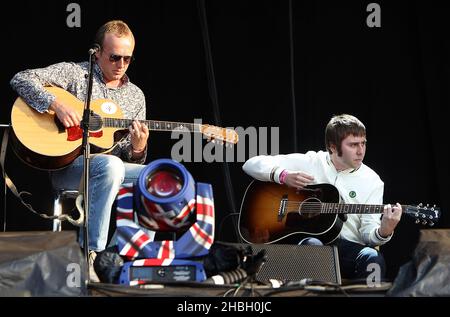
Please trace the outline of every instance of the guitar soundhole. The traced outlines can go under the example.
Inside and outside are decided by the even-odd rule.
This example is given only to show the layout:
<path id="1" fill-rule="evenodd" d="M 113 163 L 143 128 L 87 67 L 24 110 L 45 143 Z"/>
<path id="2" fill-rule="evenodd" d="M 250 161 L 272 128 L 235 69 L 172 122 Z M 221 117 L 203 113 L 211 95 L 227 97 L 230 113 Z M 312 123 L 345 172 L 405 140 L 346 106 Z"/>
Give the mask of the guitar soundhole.
<path id="1" fill-rule="evenodd" d="M 308 198 L 301 203 L 299 209 L 299 214 L 304 218 L 305 218 L 309 219 L 317 216 L 320 215 L 321 208 L 322 204 L 320 200 L 316 198 Z"/>

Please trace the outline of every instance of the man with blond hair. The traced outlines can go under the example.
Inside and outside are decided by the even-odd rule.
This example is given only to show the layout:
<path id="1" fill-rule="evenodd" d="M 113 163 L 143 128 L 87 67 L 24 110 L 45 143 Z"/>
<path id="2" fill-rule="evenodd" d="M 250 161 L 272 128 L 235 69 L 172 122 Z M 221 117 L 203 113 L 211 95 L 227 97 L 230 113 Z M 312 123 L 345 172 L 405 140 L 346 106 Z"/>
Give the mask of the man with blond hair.
<path id="1" fill-rule="evenodd" d="M 124 118 L 135 119 L 130 127 L 128 132 L 117 144 L 110 153 L 93 155 L 90 162 L 89 181 L 89 249 L 92 255 L 105 249 L 107 243 L 111 209 L 120 185 L 125 182 L 134 182 L 139 176 L 140 172 L 144 167 L 147 150 L 148 128 L 137 120 L 144 120 L 146 116 L 146 101 L 142 90 L 132 83 L 126 73 L 129 66 L 132 61 L 135 44 L 133 33 L 125 22 L 118 20 L 113 20 L 106 23 L 100 27 L 95 36 L 95 42 L 100 47 L 95 54 L 96 62 L 93 68 L 92 100 L 99 99 L 109 99 L 120 105 Z M 30 69 L 18 73 L 11 79 L 11 86 L 26 102 L 30 106 L 40 113 L 53 111 L 61 122 L 67 128 L 79 126 L 82 114 L 46 90 L 44 86 L 56 86 L 66 90 L 81 100 L 85 100 L 87 91 L 87 78 L 89 62 L 61 62 L 44 68 Z M 52 183 L 55 189 L 78 189 L 82 177 L 84 160 L 80 155 L 68 166 L 60 170 L 52 171 L 51 176 Z M 82 233 L 79 241 L 83 246 Z"/>

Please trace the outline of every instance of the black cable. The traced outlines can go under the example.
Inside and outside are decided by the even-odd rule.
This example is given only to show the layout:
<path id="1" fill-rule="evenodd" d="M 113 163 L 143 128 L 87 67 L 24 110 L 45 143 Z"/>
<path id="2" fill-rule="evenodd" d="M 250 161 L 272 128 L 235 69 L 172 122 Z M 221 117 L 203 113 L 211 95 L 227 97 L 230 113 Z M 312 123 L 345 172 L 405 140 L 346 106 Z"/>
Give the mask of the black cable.
<path id="1" fill-rule="evenodd" d="M 294 41 L 293 18 L 293 13 L 292 0 L 289 0 L 289 32 L 290 64 L 290 75 L 291 91 L 292 113 L 293 137 L 292 139 L 294 147 L 294 152 L 298 151 L 297 135 L 298 131 L 297 132 L 296 109 L 296 105 L 295 86 L 295 82 L 294 51 Z"/>
<path id="2" fill-rule="evenodd" d="M 328 282 L 317 280 L 308 279 L 304 279 L 299 281 L 292 281 L 288 282 L 283 286 L 272 291 L 268 292 L 264 294 L 265 297 L 269 297 L 274 295 L 288 292 L 297 291 L 301 290 L 310 293 L 320 293 L 337 292 L 341 292 L 344 296 L 348 297 L 350 296 L 346 291 L 344 287 L 336 283 Z"/>
<path id="3" fill-rule="evenodd" d="M 240 268 L 237 268 L 237 269 L 225 272 L 221 272 L 218 274 L 207 279 L 204 283 L 207 284 L 228 285 L 233 284 L 244 281 L 248 277 L 247 273 L 244 269 Z"/>
<path id="4" fill-rule="evenodd" d="M 213 107 L 214 121 L 217 126 L 222 126 L 221 122 L 217 91 L 212 54 L 211 45 L 209 35 L 205 2 L 205 0 L 198 0 L 197 3 L 198 7 L 200 24 L 201 28 L 206 60 L 207 80 L 209 93 Z M 227 162 L 224 160 L 222 166 L 225 179 L 225 185 L 229 206 L 232 211 L 237 211 L 234 196 L 234 192 L 230 174 L 230 170 Z M 238 239 L 242 244 L 242 240 L 240 237 L 236 226 L 234 226 L 235 232 Z"/>
<path id="5" fill-rule="evenodd" d="M 230 213 L 224 217 L 221 221 L 219 225 L 218 236 L 220 241 L 223 241 L 222 232 L 223 225 L 227 219 L 228 218 L 231 216 L 236 216 L 241 214 L 239 213 Z M 236 226 L 234 222 L 233 221 L 234 226 Z"/>

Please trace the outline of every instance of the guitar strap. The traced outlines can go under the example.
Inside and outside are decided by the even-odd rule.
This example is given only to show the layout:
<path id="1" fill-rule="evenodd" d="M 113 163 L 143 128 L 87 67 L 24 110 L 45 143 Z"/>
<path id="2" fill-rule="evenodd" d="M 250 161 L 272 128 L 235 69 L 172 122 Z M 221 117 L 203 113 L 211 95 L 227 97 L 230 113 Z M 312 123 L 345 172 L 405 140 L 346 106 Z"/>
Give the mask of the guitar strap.
<path id="1" fill-rule="evenodd" d="M 0 153 L 0 164 L 2 172 L 3 177 L 6 185 L 11 191 L 19 200 L 26 208 L 35 214 L 45 219 L 54 220 L 52 219 L 57 219 L 61 221 L 67 220 L 72 224 L 76 226 L 81 226 L 83 223 L 83 218 L 80 213 L 80 218 L 77 220 L 72 219 L 69 215 L 65 214 L 57 216 L 50 216 L 44 213 L 40 213 L 33 209 L 31 205 L 23 200 L 22 195 L 26 194 L 31 196 L 32 194 L 28 192 L 24 191 L 18 192 L 17 188 L 10 178 L 7 174 L 5 168 L 5 162 L 7 147 L 9 139 L 9 133 L 10 127 L 4 130 L 1 146 Z M 4 226 L 6 229 L 6 221 Z M 4 210 L 5 214 L 6 216 L 6 210 Z"/>
<path id="2" fill-rule="evenodd" d="M 2 171 L 2 174 L 5 181 L 5 183 L 11 191 L 15 196 L 22 200 L 21 195 L 21 194 L 25 193 L 29 194 L 31 193 L 25 192 L 19 193 L 16 187 L 9 177 L 6 173 L 6 169 L 5 171 L 4 165 L 6 154 L 7 147 L 9 139 L 9 128 L 6 128 L 4 131 L 0 153 L 0 163 Z"/>

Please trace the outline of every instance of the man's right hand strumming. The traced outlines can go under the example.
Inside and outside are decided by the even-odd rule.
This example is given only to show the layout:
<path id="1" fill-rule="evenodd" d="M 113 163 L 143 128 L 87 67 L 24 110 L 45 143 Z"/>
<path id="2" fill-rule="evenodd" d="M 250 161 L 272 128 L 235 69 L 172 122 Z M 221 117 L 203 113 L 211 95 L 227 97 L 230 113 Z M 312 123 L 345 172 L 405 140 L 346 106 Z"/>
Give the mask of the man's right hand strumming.
<path id="1" fill-rule="evenodd" d="M 81 115 L 77 113 L 74 109 L 61 103 L 56 100 L 50 105 L 49 110 L 50 110 L 54 111 L 58 118 L 66 128 L 72 127 L 75 126 L 79 126 L 81 121 Z"/>
<path id="2" fill-rule="evenodd" d="M 292 187 L 298 189 L 302 189 L 313 182 L 314 181 L 314 177 L 304 172 L 292 172 L 288 171 L 285 173 L 287 173 L 285 177 L 284 178 L 284 182 L 287 186 Z"/>

